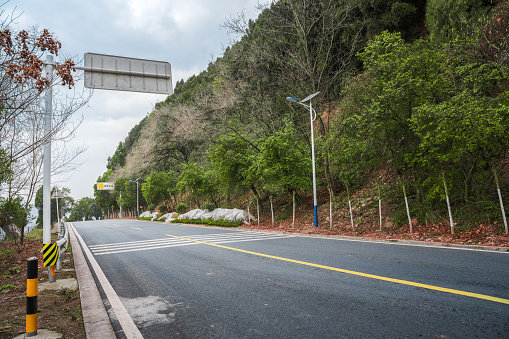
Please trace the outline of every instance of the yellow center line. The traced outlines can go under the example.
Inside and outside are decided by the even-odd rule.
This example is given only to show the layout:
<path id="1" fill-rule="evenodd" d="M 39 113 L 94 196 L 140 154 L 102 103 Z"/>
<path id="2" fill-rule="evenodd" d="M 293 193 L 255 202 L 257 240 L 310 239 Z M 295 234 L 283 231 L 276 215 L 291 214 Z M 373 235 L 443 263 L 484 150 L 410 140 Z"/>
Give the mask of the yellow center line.
<path id="1" fill-rule="evenodd" d="M 217 247 L 240 252 L 259 256 L 289 262 L 295 263 L 328 270 L 359 276 L 385 281 L 406 285 L 417 287 L 459 295 L 492 301 L 505 304 L 509 304 L 509 299 L 500 298 L 486 295 L 437 286 L 420 283 L 404 280 L 375 275 L 328 266 L 281 257 L 261 253 L 215 244 L 178 236 L 168 234 L 164 234 L 167 236 L 203 244 Z"/>
<path id="2" fill-rule="evenodd" d="M 138 230 L 142 230 L 144 229 L 133 227 L 130 228 Z"/>

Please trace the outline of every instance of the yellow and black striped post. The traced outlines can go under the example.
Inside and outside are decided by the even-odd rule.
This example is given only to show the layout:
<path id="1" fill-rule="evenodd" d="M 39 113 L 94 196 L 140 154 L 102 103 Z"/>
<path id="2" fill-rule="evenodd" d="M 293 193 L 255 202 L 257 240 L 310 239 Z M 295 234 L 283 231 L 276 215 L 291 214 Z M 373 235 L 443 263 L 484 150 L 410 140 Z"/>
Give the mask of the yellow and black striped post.
<path id="1" fill-rule="evenodd" d="M 38 257 L 32 257 L 27 260 L 27 300 L 26 323 L 26 337 L 37 336 L 37 314 L 38 278 Z"/>
<path id="2" fill-rule="evenodd" d="M 56 265 L 59 255 L 59 249 L 57 244 L 55 243 L 50 243 L 48 244 L 44 244 L 43 247 L 43 260 L 44 266 L 48 266 L 48 274 L 49 282 L 56 282 L 54 266 Z"/>

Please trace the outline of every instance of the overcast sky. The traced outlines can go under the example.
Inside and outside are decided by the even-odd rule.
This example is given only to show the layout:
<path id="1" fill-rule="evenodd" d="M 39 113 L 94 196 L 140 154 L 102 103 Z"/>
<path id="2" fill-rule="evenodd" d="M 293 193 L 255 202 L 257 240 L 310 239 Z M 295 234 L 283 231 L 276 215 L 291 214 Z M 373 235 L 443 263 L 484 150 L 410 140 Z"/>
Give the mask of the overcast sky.
<path id="1" fill-rule="evenodd" d="M 235 17 L 244 12 L 247 18 L 256 18 L 259 13 L 256 8 L 258 0 L 74 0 L 12 0 L 1 8 L 5 16 L 14 13 L 21 16 L 15 20 L 15 26 L 19 29 L 37 26 L 41 29 L 46 28 L 62 43 L 62 51 L 81 60 L 86 52 L 105 54 L 170 62 L 172 67 L 173 87 L 179 79 L 185 79 L 206 69 L 209 62 L 222 55 L 222 51 L 231 42 L 226 29 L 221 27 L 228 18 Z M 87 196 L 93 197 L 93 185 L 106 170 L 107 157 L 113 155 L 119 142 L 124 140 L 128 133 L 147 113 L 151 112 L 156 103 L 165 99 L 166 95 L 95 90 L 87 106 L 78 110 L 77 115 L 84 118 L 73 142 L 74 145 L 83 145 L 89 148 L 78 160 L 84 164 L 69 179 L 60 177 L 52 178 L 53 185 L 71 188 L 71 196 L 77 199 Z"/>

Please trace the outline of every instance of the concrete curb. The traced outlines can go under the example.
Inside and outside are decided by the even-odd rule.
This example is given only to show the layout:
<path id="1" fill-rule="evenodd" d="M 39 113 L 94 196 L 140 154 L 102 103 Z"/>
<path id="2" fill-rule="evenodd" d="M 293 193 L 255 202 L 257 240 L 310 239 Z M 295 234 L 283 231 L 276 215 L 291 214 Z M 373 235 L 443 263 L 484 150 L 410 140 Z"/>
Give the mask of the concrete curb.
<path id="1" fill-rule="evenodd" d="M 84 325 L 87 338 L 96 339 L 101 339 L 116 338 L 113 328 L 94 279 L 88 265 L 81 248 L 74 233 L 74 227 L 69 227 L 70 240 L 73 254 L 77 280 L 78 280 Z"/>
<path id="2" fill-rule="evenodd" d="M 55 332 L 44 329 L 38 329 L 37 331 L 37 335 L 29 337 L 26 336 L 26 333 L 15 337 L 14 339 L 30 338 L 31 339 L 58 339 L 63 337 L 64 336 L 60 333 Z"/>

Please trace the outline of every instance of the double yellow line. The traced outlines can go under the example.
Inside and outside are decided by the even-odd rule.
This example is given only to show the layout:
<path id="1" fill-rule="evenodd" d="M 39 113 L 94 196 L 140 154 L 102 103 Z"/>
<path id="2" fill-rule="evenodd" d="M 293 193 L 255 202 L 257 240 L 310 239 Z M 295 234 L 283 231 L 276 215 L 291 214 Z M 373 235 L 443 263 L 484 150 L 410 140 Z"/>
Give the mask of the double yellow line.
<path id="1" fill-rule="evenodd" d="M 433 290 L 448 293 L 492 301 L 505 304 L 509 304 L 509 299 L 500 298 L 476 293 L 469 292 L 420 283 L 404 280 L 375 275 L 328 266 L 281 257 L 261 253 L 215 244 L 178 236 L 166 234 L 166 236 L 203 244 L 249 254 L 299 264 L 334 271 L 358 276 L 390 282 Z"/>

